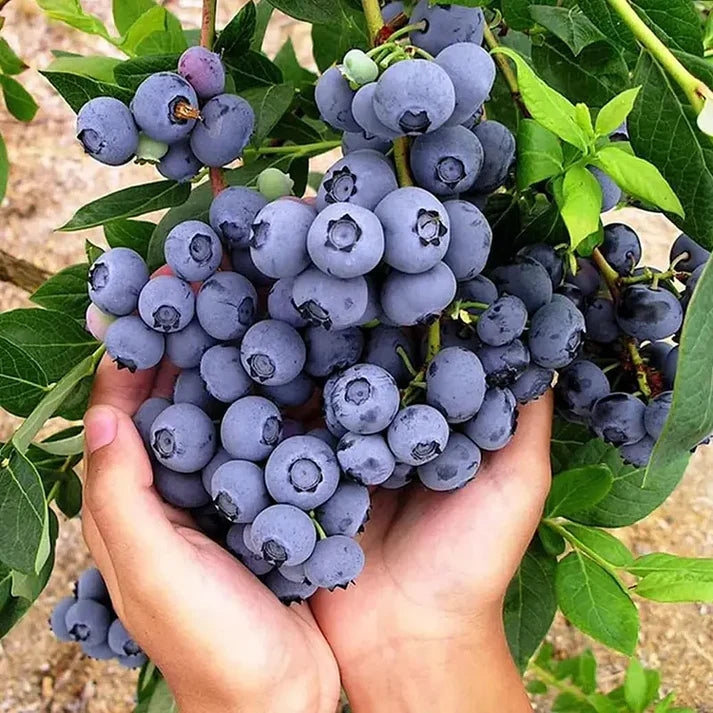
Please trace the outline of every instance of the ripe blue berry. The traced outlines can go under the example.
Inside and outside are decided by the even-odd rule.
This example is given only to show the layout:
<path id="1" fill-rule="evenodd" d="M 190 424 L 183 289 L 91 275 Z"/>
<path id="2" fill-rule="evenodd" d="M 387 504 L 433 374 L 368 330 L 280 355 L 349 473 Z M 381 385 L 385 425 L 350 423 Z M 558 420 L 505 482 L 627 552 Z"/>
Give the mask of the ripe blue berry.
<path id="1" fill-rule="evenodd" d="M 364 528 L 369 518 L 370 506 L 370 496 L 368 488 L 360 484 L 347 481 L 342 481 L 331 498 L 315 510 L 315 517 L 327 535 L 344 535 L 348 537 L 356 537 Z"/>
<path id="2" fill-rule="evenodd" d="M 295 566 L 307 561 L 314 550 L 316 542 L 316 529 L 311 519 L 305 512 L 294 506 L 285 504 L 277 504 L 267 508 L 258 515 L 250 527 L 250 537 L 254 550 L 261 554 L 266 561 L 276 566 Z"/>
<path id="3" fill-rule="evenodd" d="M 117 166 L 127 163 L 137 152 L 139 141 L 139 133 L 131 113 L 126 105 L 117 99 L 109 97 L 97 97 L 86 103 L 79 112 L 77 118 L 77 138 L 82 144 L 86 153 L 96 160 L 108 165 Z"/>
<path id="4" fill-rule="evenodd" d="M 191 149 L 189 139 L 184 140 L 171 144 L 168 151 L 159 162 L 157 166 L 159 173 L 167 179 L 176 181 L 180 183 L 187 183 L 197 176 L 203 167 L 203 165 L 197 158 Z"/>
<path id="5" fill-rule="evenodd" d="M 431 490 L 439 492 L 448 492 L 460 489 L 475 478 L 481 465 L 482 456 L 479 447 L 463 434 L 453 432 L 450 436 L 448 443 L 442 454 L 428 463 L 417 467 L 418 476 L 422 484 Z"/>
<path id="6" fill-rule="evenodd" d="M 449 423 L 463 423 L 473 418 L 481 407 L 486 391 L 486 379 L 482 364 L 476 354 L 460 347 L 449 347 L 440 351 L 432 361 L 428 368 L 426 378 L 427 387 L 426 398 L 428 404 L 439 410 L 446 418 Z"/>
<path id="7" fill-rule="evenodd" d="M 267 204 L 267 200 L 257 191 L 243 187 L 229 187 L 221 192 L 212 202 L 210 210 L 210 223 L 215 232 L 231 247 L 248 248 L 251 228 L 256 216 Z"/>
<path id="8" fill-rule="evenodd" d="M 159 462 L 169 468 L 180 473 L 195 473 L 207 465 L 215 454 L 216 446 L 215 428 L 210 418 L 199 408 L 190 404 L 175 404 L 162 412 L 154 422 L 151 429 L 151 442 L 152 448 Z"/>
<path id="9" fill-rule="evenodd" d="M 464 426 L 464 434 L 484 451 L 498 451 L 505 447 L 511 440 L 516 430 L 518 414 L 516 398 L 508 388 L 492 388 L 487 391 L 482 407 L 476 416 Z"/>
<path id="10" fill-rule="evenodd" d="M 282 428 L 282 421 L 279 410 L 270 400 L 261 397 L 249 396 L 235 402 L 228 409 L 221 424 L 221 438 L 224 449 L 235 459 L 257 462 L 265 461 L 280 441 Z"/>
<path id="11" fill-rule="evenodd" d="M 206 386 L 207 391 L 216 399 L 221 402 L 230 404 L 250 393 L 252 386 L 252 382 L 242 365 L 239 348 L 225 344 L 221 344 L 213 347 L 206 351 L 201 360 L 200 367 L 200 375 Z"/>
<path id="12" fill-rule="evenodd" d="M 272 287 L 268 296 L 268 312 L 271 318 L 289 324 L 295 328 L 300 329 L 307 326 L 308 322 L 299 313 L 295 307 L 292 300 L 292 295 L 295 279 L 291 277 L 278 279 Z"/>
<path id="13" fill-rule="evenodd" d="M 241 524 L 235 524 L 229 530 L 226 537 L 226 544 L 228 548 L 238 559 L 247 568 L 255 575 L 260 577 L 266 575 L 274 569 L 273 565 L 266 562 L 261 556 L 256 554 L 249 550 L 244 541 L 244 531 L 246 526 Z"/>
<path id="14" fill-rule="evenodd" d="M 350 88 L 348 80 L 344 77 L 340 69 L 336 66 L 331 68 L 320 77 L 315 88 L 315 100 L 323 120 L 335 129 L 343 131 L 359 131 L 360 129 L 353 116 L 351 107 L 355 92 Z"/>
<path id="15" fill-rule="evenodd" d="M 196 314 L 202 328 L 213 338 L 225 341 L 235 340 L 243 336 L 254 322 L 257 303 L 257 292 L 251 283 L 244 277 L 236 273 L 222 272 L 216 274 L 203 284 L 196 299 Z"/>
<path id="16" fill-rule="evenodd" d="M 165 339 L 163 335 L 151 329 L 137 316 L 120 317 L 108 328 L 105 340 L 106 351 L 116 363 L 120 369 L 125 368 L 132 372 L 146 370 L 158 365 L 163 357 L 165 349 Z"/>
<path id="17" fill-rule="evenodd" d="M 150 280 L 140 293 L 138 307 L 139 313 L 146 325 L 159 332 L 170 333 L 182 330 L 192 321 L 195 313 L 195 296 L 189 285 L 184 281 L 176 277 L 165 275 Z"/>
<path id="18" fill-rule="evenodd" d="M 317 542 L 313 553 L 305 564 L 305 573 L 307 580 L 320 587 L 332 591 L 338 587 L 344 589 L 360 575 L 365 565 L 365 557 L 360 545 L 352 538 L 341 535 L 335 535 Z"/>
<path id="19" fill-rule="evenodd" d="M 176 472 L 158 464 L 154 469 L 154 486 L 161 497 L 172 506 L 183 509 L 199 508 L 211 502 L 210 494 L 204 489 L 200 474 L 196 473 L 185 474 Z"/>
<path id="20" fill-rule="evenodd" d="M 383 483 L 393 474 L 396 464 L 395 460 L 382 434 L 364 435 L 353 433 L 348 433 L 340 440 L 337 450 L 337 458 L 342 469 L 346 476 L 362 486 L 374 486 Z"/>
<path id="21" fill-rule="evenodd" d="M 178 332 L 174 332 L 166 335 L 166 355 L 173 365 L 181 369 L 192 369 L 199 366 L 202 356 L 207 350 L 216 345 L 216 339 L 207 334 L 195 317 L 185 328 Z"/>
<path id="22" fill-rule="evenodd" d="M 89 599 L 79 600 L 66 611 L 65 622 L 69 635 L 73 641 L 84 643 L 89 646 L 96 646 L 106 643 L 109 627 L 112 621 L 112 617 L 108 608 L 96 601 Z"/>
<path id="23" fill-rule="evenodd" d="M 270 506 L 271 502 L 270 497 L 265 486 L 265 477 L 262 469 L 253 463 L 241 460 L 227 462 L 218 468 L 211 479 L 211 496 L 219 512 L 230 522 L 244 524 L 251 523 L 261 511 Z"/>
<path id="24" fill-rule="evenodd" d="M 240 352 L 243 368 L 253 380 L 263 385 L 276 386 L 287 384 L 300 374 L 306 362 L 306 347 L 298 332 L 288 324 L 274 320 L 266 320 L 256 324 L 247 331 L 241 344 Z"/>
<path id="25" fill-rule="evenodd" d="M 178 277 L 189 282 L 201 282 L 212 276 L 220 266 L 223 255 L 222 247 L 218 237 L 211 227 L 200 221 L 191 220 L 179 224 L 170 231 L 165 242 L 164 250 L 166 261 Z"/>
<path id="26" fill-rule="evenodd" d="M 440 455 L 446 447 L 449 437 L 449 429 L 448 424 L 442 414 L 432 407 L 427 405 L 415 405 L 403 409 L 399 412 L 388 430 L 388 444 L 393 454 L 399 462 L 414 466 L 418 466 L 430 462 Z"/>
<path id="27" fill-rule="evenodd" d="M 318 378 L 328 377 L 335 372 L 340 371 L 354 365 L 358 362 L 364 347 L 364 336 L 362 331 L 355 327 L 339 330 L 329 330 L 319 326 L 310 327 L 304 331 L 303 336 L 307 349 L 307 358 L 305 366 L 305 371 L 312 376 Z"/>
<path id="28" fill-rule="evenodd" d="M 489 257 L 492 243 L 492 230 L 484 215 L 477 207 L 466 201 L 458 200 L 449 200 L 443 204 L 449 217 L 450 225 L 450 244 L 443 260 L 451 269 L 459 282 L 471 280 L 480 274 L 485 267 Z"/>
<path id="29" fill-rule="evenodd" d="M 478 45 L 482 44 L 484 34 L 485 18 L 481 8 L 465 7 L 450 4 L 442 5 L 432 5 L 429 0 L 420 0 L 412 12 L 411 23 L 427 22 L 424 30 L 416 30 L 411 33 L 411 40 L 413 44 L 425 50 L 431 54 L 436 55 L 444 49 L 457 43 L 466 42 L 473 43 Z"/>
<path id="30" fill-rule="evenodd" d="M 148 266 L 139 254 L 129 248 L 114 248 L 101 255 L 92 265 L 89 270 L 89 296 L 92 302 L 104 312 L 114 316 L 124 316 L 130 314 L 137 309 L 139 294 L 149 280 Z"/>

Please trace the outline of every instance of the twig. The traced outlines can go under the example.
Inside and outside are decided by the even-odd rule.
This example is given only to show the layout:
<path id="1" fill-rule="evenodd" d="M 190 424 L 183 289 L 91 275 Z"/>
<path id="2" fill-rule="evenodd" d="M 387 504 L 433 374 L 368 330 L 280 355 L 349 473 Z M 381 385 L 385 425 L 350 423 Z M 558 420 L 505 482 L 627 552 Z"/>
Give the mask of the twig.
<path id="1" fill-rule="evenodd" d="M 0 249 L 0 281 L 6 282 L 15 285 L 21 289 L 31 293 L 35 291 L 46 281 L 51 277 L 50 273 L 22 259 L 17 258 L 6 252 Z"/>
<path id="2" fill-rule="evenodd" d="M 494 55 L 495 61 L 510 91 L 512 98 L 525 118 L 529 118 L 530 114 L 523 102 L 516 76 L 509 63 L 507 58 L 503 55 L 498 53 Z M 491 50 L 500 46 L 499 42 L 488 25 L 486 24 L 484 32 L 484 38 L 486 43 Z"/>

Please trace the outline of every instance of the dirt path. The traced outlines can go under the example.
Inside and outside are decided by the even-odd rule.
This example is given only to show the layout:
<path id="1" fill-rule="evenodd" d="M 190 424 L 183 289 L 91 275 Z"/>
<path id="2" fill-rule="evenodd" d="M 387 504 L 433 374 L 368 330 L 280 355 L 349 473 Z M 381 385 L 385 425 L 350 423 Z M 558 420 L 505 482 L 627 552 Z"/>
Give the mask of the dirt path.
<path id="1" fill-rule="evenodd" d="M 81 204 L 124 186 L 154 179 L 153 169 L 132 166 L 108 169 L 85 158 L 73 138 L 74 116 L 40 76 L 30 71 L 21 78 L 42 107 L 31 126 L 19 125 L 0 110 L 0 128 L 7 142 L 13 166 L 9 194 L 0 208 L 2 248 L 54 272 L 83 258 L 83 238 L 101 241 L 101 232 L 96 230 L 78 234 L 53 233 Z M 133 709 L 134 674 L 122 670 L 117 665 L 91 662 L 78 656 L 74 647 L 56 643 L 45 624 L 53 604 L 68 593 L 75 577 L 90 561 L 80 533 L 79 522 L 63 522 L 57 550 L 58 563 L 49 586 L 34 609 L 0 647 L 0 713 L 62 712 L 127 713 Z M 679 704 L 713 712 L 713 621 L 708 606 L 671 606 L 642 604 L 642 633 L 639 652 L 645 664 L 662 667 L 664 685 L 680 690 Z M 647 521 L 622 533 L 636 554 L 663 550 L 689 556 L 713 556 L 713 448 L 697 454 L 681 487 L 668 503 Z M 108 52 L 104 42 L 46 22 L 32 0 L 14 0 L 7 8 L 4 35 L 34 69 L 48 66 L 53 48 L 86 54 Z M 667 248 L 675 231 L 661 218 L 627 211 L 626 219 L 644 235 L 649 263 L 664 266 Z M 284 17 L 276 17 L 266 40 L 268 53 L 275 53 L 289 34 L 303 58 L 309 57 L 309 28 Z M 550 637 L 560 653 L 576 653 L 588 643 L 562 621 L 558 621 Z M 624 658 L 602 655 L 602 678 L 611 687 L 618 683 L 625 665 Z M 200 0 L 169 1 L 165 3 L 188 23 L 197 22 Z M 29 305 L 24 293 L 0 283 L 0 310 Z M 84 8 L 108 20 L 110 0 L 82 0 Z M 9 434 L 17 421 L 4 415 L 0 419 L 0 438 Z M 224 0 L 223 6 L 234 13 L 240 2 Z"/>

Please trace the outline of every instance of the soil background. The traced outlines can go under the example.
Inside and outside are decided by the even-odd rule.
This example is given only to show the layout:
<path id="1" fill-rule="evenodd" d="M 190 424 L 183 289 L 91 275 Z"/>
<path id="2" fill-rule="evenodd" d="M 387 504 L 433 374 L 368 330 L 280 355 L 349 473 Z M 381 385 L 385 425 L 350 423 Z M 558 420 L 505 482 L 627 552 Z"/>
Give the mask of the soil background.
<path id="1" fill-rule="evenodd" d="M 36 71 L 50 64 L 52 48 L 84 54 L 112 54 L 113 48 L 99 38 L 89 37 L 60 24 L 48 22 L 32 0 L 14 0 L 2 11 L 6 19 L 3 35 L 32 68 L 20 78 L 41 107 L 32 125 L 19 124 L 0 107 L 0 129 L 6 141 L 12 165 L 8 195 L 0 207 L 0 248 L 53 272 L 82 260 L 84 237 L 102 243 L 101 231 L 65 234 L 52 232 L 81 205 L 124 186 L 155 179 L 153 169 L 132 165 L 114 170 L 87 159 L 74 139 L 74 114 Z M 0 713 L 80 713 L 128 713 L 133 710 L 133 696 L 136 674 L 122 670 L 117 664 L 96 663 L 81 656 L 77 647 L 57 643 L 48 630 L 47 619 L 52 606 L 69 592 L 76 576 L 91 563 L 77 521 L 62 521 L 57 548 L 57 564 L 48 587 L 33 610 L 0 645 Z M 713 713 L 713 607 L 706 605 L 662 605 L 642 603 L 639 655 L 645 665 L 661 668 L 664 693 L 674 688 L 679 693 L 677 705 L 688 705 L 700 713 Z M 637 555 L 663 550 L 685 556 L 713 556 L 713 449 L 703 449 L 695 456 L 683 482 L 672 498 L 646 521 L 619 533 Z M 678 232 L 664 218 L 626 209 L 608 219 L 630 223 L 644 237 L 646 263 L 666 268 L 668 247 Z M 309 27 L 275 12 L 266 40 L 265 51 L 272 57 L 290 35 L 303 63 L 312 62 Z M 549 636 L 559 656 L 577 654 L 590 643 L 559 617 Z M 600 678 L 606 690 L 620 684 L 627 661 L 595 645 L 600 664 Z M 200 17 L 200 0 L 169 0 L 163 4 L 179 15 L 186 27 L 196 27 Z M 0 282 L 0 310 L 29 306 L 25 292 Z M 111 26 L 111 0 L 83 0 L 82 5 Z M 244 4 L 238 0 L 222 0 L 219 25 L 223 24 Z M 16 420 L 0 412 L 0 438 L 6 437 L 16 426 Z M 330 165 L 330 156 L 314 163 L 318 170 Z M 538 702 L 539 711 L 551 710 L 549 702 Z"/>

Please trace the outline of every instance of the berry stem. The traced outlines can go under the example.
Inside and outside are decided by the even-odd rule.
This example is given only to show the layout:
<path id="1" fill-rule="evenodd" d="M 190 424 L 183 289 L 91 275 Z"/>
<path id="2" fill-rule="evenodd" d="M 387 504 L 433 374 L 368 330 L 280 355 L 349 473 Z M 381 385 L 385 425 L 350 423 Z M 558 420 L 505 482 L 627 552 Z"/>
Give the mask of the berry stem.
<path id="1" fill-rule="evenodd" d="M 690 73 L 640 17 L 627 0 L 607 0 L 608 3 L 621 18 L 631 31 L 641 45 L 646 48 L 676 82 L 686 95 L 692 107 L 699 113 L 703 108 L 704 99 L 713 96 L 710 89 L 700 80 Z"/>
<path id="2" fill-rule="evenodd" d="M 330 141 L 318 142 L 310 144 L 275 146 L 268 146 L 246 151 L 246 153 L 253 153 L 256 155 L 297 155 L 308 154 L 314 152 L 326 152 L 341 146 L 341 141 Z"/>
<path id="3" fill-rule="evenodd" d="M 618 298 L 620 293 L 618 285 L 620 276 L 608 262 L 604 256 L 598 248 L 595 248 L 593 252 L 592 257 L 603 277 L 614 299 Z"/>
<path id="4" fill-rule="evenodd" d="M 310 515 L 320 540 L 327 539 L 327 535 L 323 528 L 316 518 L 315 514 L 313 511 Z"/>
<path id="5" fill-rule="evenodd" d="M 517 78 L 507 59 L 504 55 L 498 53 L 493 56 L 504 79 L 510 91 L 513 100 L 525 118 L 530 116 L 528 111 L 523 102 L 518 83 Z M 484 38 L 487 45 L 491 50 L 501 46 L 491 28 L 486 24 L 484 30 Z"/>
<path id="6" fill-rule="evenodd" d="M 417 378 L 418 374 L 411 360 L 403 347 L 400 346 L 396 348 L 396 352 L 399 356 L 403 362 L 406 368 L 412 377 Z"/>
<path id="7" fill-rule="evenodd" d="M 46 497 L 47 504 L 49 505 L 56 497 L 59 492 L 61 486 L 63 481 L 61 480 L 56 480 L 53 484 L 49 492 Z"/>
<path id="8" fill-rule="evenodd" d="M 636 374 L 637 381 L 640 390 L 643 396 L 648 399 L 652 396 L 652 392 L 648 382 L 647 367 L 639 351 L 635 340 L 632 338 L 627 340 L 627 346 Z"/>
<path id="9" fill-rule="evenodd" d="M 389 41 L 392 42 L 404 36 L 409 34 L 413 31 L 420 30 L 422 31 L 426 29 L 427 24 L 425 20 L 418 23 L 410 24 L 400 29 L 395 32 L 390 36 Z"/>

